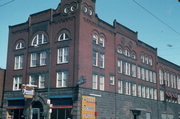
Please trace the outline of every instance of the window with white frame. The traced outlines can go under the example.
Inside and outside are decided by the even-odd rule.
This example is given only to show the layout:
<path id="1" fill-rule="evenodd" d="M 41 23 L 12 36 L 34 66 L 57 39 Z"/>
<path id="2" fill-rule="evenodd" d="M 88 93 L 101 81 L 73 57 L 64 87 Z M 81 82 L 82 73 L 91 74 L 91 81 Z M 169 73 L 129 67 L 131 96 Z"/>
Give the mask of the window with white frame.
<path id="1" fill-rule="evenodd" d="M 105 77 L 103 76 L 99 76 L 99 88 L 100 90 L 104 90 L 105 84 L 104 83 Z"/>
<path id="2" fill-rule="evenodd" d="M 99 56 L 99 66 L 100 68 L 104 68 L 104 54 L 100 53 Z"/>
<path id="3" fill-rule="evenodd" d="M 173 78 L 173 74 L 170 75 L 171 88 L 174 88 L 174 83 Z"/>
<path id="4" fill-rule="evenodd" d="M 67 47 L 63 47 L 65 48 L 59 48 L 58 51 L 57 63 L 59 64 L 68 63 L 69 61 L 69 48 Z"/>
<path id="5" fill-rule="evenodd" d="M 177 76 L 177 87 L 180 91 L 180 76 Z"/>
<path id="6" fill-rule="evenodd" d="M 149 78 L 150 82 L 153 82 L 153 72 L 151 71 L 149 71 Z"/>
<path id="7" fill-rule="evenodd" d="M 67 71 L 60 71 L 62 72 L 57 72 L 56 86 L 57 87 L 67 87 L 68 73 Z"/>
<path id="8" fill-rule="evenodd" d="M 93 73 L 92 80 L 92 89 L 98 89 L 98 75 L 94 74 Z"/>
<path id="9" fill-rule="evenodd" d="M 164 91 L 160 90 L 160 101 L 164 101 Z"/>
<path id="10" fill-rule="evenodd" d="M 168 73 L 164 72 L 164 83 L 167 87 L 167 74 Z"/>
<path id="11" fill-rule="evenodd" d="M 45 74 L 41 74 L 40 76 L 39 74 L 39 80 L 38 87 L 41 88 L 45 88 Z"/>
<path id="12" fill-rule="evenodd" d="M 126 95 L 131 95 L 131 83 L 127 82 L 126 83 L 126 93 L 125 91 Z"/>
<path id="13" fill-rule="evenodd" d="M 47 43 L 47 37 L 43 34 L 38 34 L 35 36 L 34 37 L 32 41 L 31 46 L 36 46 Z"/>
<path id="14" fill-rule="evenodd" d="M 159 77 L 160 83 L 162 86 L 163 82 L 163 71 L 161 70 L 159 70 Z"/>
<path id="15" fill-rule="evenodd" d="M 97 34 L 93 34 L 93 40 L 92 40 L 94 44 L 98 44 L 98 35 Z"/>
<path id="16" fill-rule="evenodd" d="M 154 93 L 153 88 L 150 88 L 150 99 L 154 99 Z"/>
<path id="17" fill-rule="evenodd" d="M 23 49 L 25 46 L 24 42 L 18 42 L 16 45 L 16 50 Z"/>
<path id="18" fill-rule="evenodd" d="M 33 75 L 29 76 L 29 85 L 36 85 L 37 76 L 36 75 Z"/>
<path id="19" fill-rule="evenodd" d="M 150 56 L 149 61 L 149 63 L 152 67 L 153 63 L 152 58 Z"/>
<path id="20" fill-rule="evenodd" d="M 115 76 L 110 76 L 110 85 L 115 85 Z"/>
<path id="21" fill-rule="evenodd" d="M 145 70 L 146 76 L 145 75 L 146 81 L 149 81 L 149 70 Z"/>
<path id="22" fill-rule="evenodd" d="M 173 75 L 174 88 L 178 87 L 177 86 L 177 82 L 176 75 Z"/>
<path id="23" fill-rule="evenodd" d="M 157 100 L 157 89 L 154 89 L 154 100 Z"/>
<path id="24" fill-rule="evenodd" d="M 132 94 L 133 96 L 137 96 L 136 88 L 136 84 L 132 84 Z"/>
<path id="25" fill-rule="evenodd" d="M 156 82 L 157 78 L 156 80 L 156 74 L 157 73 L 153 72 L 153 82 L 156 83 L 157 81 Z"/>
<path id="26" fill-rule="evenodd" d="M 142 86 L 142 97 L 145 98 L 146 96 L 146 91 L 144 86 Z"/>
<path id="27" fill-rule="evenodd" d="M 132 77 L 136 77 L 136 65 L 132 64 L 132 68 L 131 73 L 132 73 Z"/>
<path id="28" fill-rule="evenodd" d="M 58 39 L 58 41 L 60 41 L 69 40 L 70 38 L 68 34 L 66 33 L 61 33 Z"/>
<path id="29" fill-rule="evenodd" d="M 145 80 L 145 69 L 143 68 L 141 68 L 141 76 L 142 80 Z"/>
<path id="30" fill-rule="evenodd" d="M 124 51 L 124 55 L 128 57 L 130 57 L 130 53 L 128 49 L 125 49 Z"/>
<path id="31" fill-rule="evenodd" d="M 36 67 L 37 65 L 37 53 L 31 53 L 31 56 L 30 67 Z"/>
<path id="32" fill-rule="evenodd" d="M 138 67 L 138 71 L 137 75 L 138 79 L 141 79 L 141 69 L 142 68 Z"/>
<path id="33" fill-rule="evenodd" d="M 119 79 L 118 84 L 118 93 L 123 94 L 123 81 L 120 81 Z"/>
<path id="34" fill-rule="evenodd" d="M 40 66 L 46 65 L 46 52 L 41 52 L 40 55 Z"/>
<path id="35" fill-rule="evenodd" d="M 14 67 L 15 70 L 22 69 L 23 69 L 23 62 L 24 56 L 22 55 L 18 55 L 20 56 L 15 56 L 15 60 Z"/>
<path id="36" fill-rule="evenodd" d="M 93 51 L 93 66 L 98 66 L 98 53 L 99 52 Z"/>
<path id="37" fill-rule="evenodd" d="M 124 64 L 124 71 L 125 75 L 129 75 L 130 77 L 131 73 L 130 71 L 131 69 L 131 64 L 126 62 Z"/>
<path id="38" fill-rule="evenodd" d="M 170 75 L 171 74 L 167 73 L 167 86 L 170 87 Z"/>
<path id="39" fill-rule="evenodd" d="M 145 61 L 145 59 L 144 55 L 141 55 L 141 62 L 144 63 Z"/>
<path id="40" fill-rule="evenodd" d="M 105 41 L 104 37 L 100 37 L 99 40 L 99 45 L 102 47 L 104 47 L 104 43 Z"/>
<path id="41" fill-rule="evenodd" d="M 117 53 L 122 54 L 123 52 L 122 48 L 120 47 L 118 48 L 117 49 Z"/>
<path id="42" fill-rule="evenodd" d="M 14 77 L 13 80 L 13 88 L 14 92 L 16 90 L 21 90 L 22 84 L 22 77 L 20 76 L 16 76 L 18 77 Z"/>
<path id="43" fill-rule="evenodd" d="M 146 64 L 150 64 L 149 63 L 148 55 L 147 57 L 146 55 L 144 60 Z"/>
<path id="44" fill-rule="evenodd" d="M 141 85 L 138 85 L 138 97 L 141 97 L 142 96 L 142 92 Z"/>
<path id="45" fill-rule="evenodd" d="M 149 98 L 150 96 L 150 91 L 148 87 L 146 87 L 146 98 Z"/>
<path id="46" fill-rule="evenodd" d="M 136 54 L 133 52 L 131 55 L 132 60 L 133 59 L 136 59 Z"/>
<path id="47" fill-rule="evenodd" d="M 118 73 L 122 73 L 122 68 L 123 70 L 122 65 L 122 60 L 118 60 Z"/>

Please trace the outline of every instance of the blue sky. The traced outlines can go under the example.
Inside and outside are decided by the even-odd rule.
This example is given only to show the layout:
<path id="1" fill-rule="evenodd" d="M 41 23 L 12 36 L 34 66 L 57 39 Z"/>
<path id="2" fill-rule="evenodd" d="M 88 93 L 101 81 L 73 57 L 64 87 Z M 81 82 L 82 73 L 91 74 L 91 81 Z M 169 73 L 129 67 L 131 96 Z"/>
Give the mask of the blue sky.
<path id="1" fill-rule="evenodd" d="M 120 23 L 133 30 L 138 32 L 138 39 L 158 49 L 158 54 L 159 56 L 168 60 L 180 66 L 180 2 L 177 0 L 135 0 L 145 8 L 149 10 L 154 15 L 162 20 L 167 24 L 165 25 L 161 22 L 148 13 L 143 9 L 133 2 L 133 0 L 96 0 L 96 12 L 100 18 L 109 23 L 112 24 L 115 19 Z M 6 68 L 7 47 L 8 41 L 8 26 L 18 24 L 27 21 L 29 15 L 37 12 L 51 8 L 56 9 L 61 0 L 15 0 L 15 1 L 5 6 L 0 7 L 0 17 L 1 15 L 0 22 L 0 68 Z M 0 6 L 5 3 L 12 0 L 0 0 Z M 171 26 L 175 31 L 170 29 L 167 25 Z M 173 47 L 168 47 L 171 45 Z"/>

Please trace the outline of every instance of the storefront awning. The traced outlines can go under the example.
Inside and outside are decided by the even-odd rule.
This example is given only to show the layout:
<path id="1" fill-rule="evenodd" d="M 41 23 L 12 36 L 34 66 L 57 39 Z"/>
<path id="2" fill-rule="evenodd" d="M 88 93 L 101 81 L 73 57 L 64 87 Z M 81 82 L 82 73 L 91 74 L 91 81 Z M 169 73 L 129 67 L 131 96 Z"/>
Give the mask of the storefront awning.
<path id="1" fill-rule="evenodd" d="M 24 107 L 13 107 L 10 106 L 6 107 L 6 109 L 24 109 Z"/>
<path id="2" fill-rule="evenodd" d="M 7 100 L 24 100 L 24 97 L 8 97 Z"/>
<path id="3" fill-rule="evenodd" d="M 70 94 L 71 95 L 59 95 L 49 96 L 50 100 L 52 98 L 72 98 L 74 96 Z"/>
<path id="4" fill-rule="evenodd" d="M 72 108 L 72 106 L 53 106 L 49 108 L 53 109 L 63 109 Z"/>
<path id="5" fill-rule="evenodd" d="M 146 111 L 146 109 L 140 108 L 130 108 L 131 111 Z"/>

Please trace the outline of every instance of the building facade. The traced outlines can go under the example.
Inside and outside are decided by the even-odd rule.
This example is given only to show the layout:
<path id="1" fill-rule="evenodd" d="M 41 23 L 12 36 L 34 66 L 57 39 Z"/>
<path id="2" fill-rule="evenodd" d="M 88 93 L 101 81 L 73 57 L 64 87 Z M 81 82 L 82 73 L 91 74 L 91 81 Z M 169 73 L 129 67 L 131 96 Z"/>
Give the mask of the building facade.
<path id="1" fill-rule="evenodd" d="M 9 27 L 9 38 L 7 64 L 7 70 L 3 106 L 3 119 L 9 118 L 18 119 L 82 119 L 86 118 L 99 119 L 180 119 L 180 66 L 172 63 L 162 58 L 157 56 L 157 49 L 139 40 L 138 39 L 138 33 L 133 31 L 114 20 L 113 26 L 100 19 L 95 12 L 96 0 L 62 0 L 56 9 L 51 9 L 30 15 L 27 22 Z M 24 97 L 22 87 L 27 85 L 34 88 L 33 98 Z"/>
<path id="2" fill-rule="evenodd" d="M 4 85 L 5 75 L 6 70 L 0 68 L 0 119 L 2 118 L 1 115 L 2 117 L 2 113 L 3 99 Z"/>

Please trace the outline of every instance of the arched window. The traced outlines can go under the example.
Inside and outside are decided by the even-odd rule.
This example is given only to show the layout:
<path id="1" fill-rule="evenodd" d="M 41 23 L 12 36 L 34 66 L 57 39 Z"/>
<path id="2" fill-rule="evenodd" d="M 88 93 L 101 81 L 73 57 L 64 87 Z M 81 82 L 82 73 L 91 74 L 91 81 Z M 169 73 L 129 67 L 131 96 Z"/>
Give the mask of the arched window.
<path id="1" fill-rule="evenodd" d="M 105 39 L 102 35 L 99 39 L 99 45 L 102 47 L 104 47 L 105 42 L 104 44 L 105 40 Z"/>
<path id="2" fill-rule="evenodd" d="M 60 41 L 69 40 L 70 38 L 68 34 L 64 32 L 62 33 L 61 33 L 58 39 L 58 41 Z"/>
<path id="3" fill-rule="evenodd" d="M 136 59 L 136 53 L 133 51 L 131 54 L 131 58 L 134 59 Z"/>
<path id="4" fill-rule="evenodd" d="M 94 41 L 91 41 L 95 44 L 98 44 L 98 36 L 95 32 L 93 35 L 93 39 L 92 40 Z"/>
<path id="5" fill-rule="evenodd" d="M 24 42 L 18 42 L 16 45 L 16 50 L 23 49 L 25 46 Z"/>
<path id="6" fill-rule="evenodd" d="M 34 46 L 43 44 L 47 43 L 47 37 L 43 34 L 39 34 L 35 35 L 32 41 L 32 44 L 30 45 Z"/>
<path id="7" fill-rule="evenodd" d="M 117 48 L 117 53 L 122 54 L 123 54 L 123 50 L 121 45 L 118 45 Z"/>
<path id="8" fill-rule="evenodd" d="M 124 55 L 128 57 L 130 57 L 130 54 L 129 49 L 125 49 L 124 51 Z"/>

